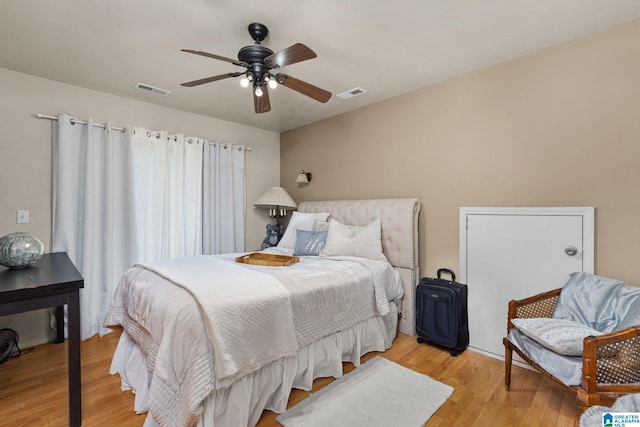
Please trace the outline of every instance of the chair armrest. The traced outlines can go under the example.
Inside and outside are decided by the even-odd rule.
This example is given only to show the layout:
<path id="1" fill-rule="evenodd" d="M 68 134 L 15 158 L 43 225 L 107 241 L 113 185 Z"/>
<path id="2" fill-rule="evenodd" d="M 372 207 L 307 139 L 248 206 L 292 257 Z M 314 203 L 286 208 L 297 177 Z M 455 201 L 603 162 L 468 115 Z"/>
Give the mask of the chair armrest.
<path id="1" fill-rule="evenodd" d="M 509 332 L 513 326 L 511 320 L 517 318 L 551 318 L 561 292 L 561 288 L 542 293 L 520 300 L 510 300 L 508 308 L 508 323 L 507 332 Z"/>
<path id="2" fill-rule="evenodd" d="M 593 392 L 597 390 L 622 391 L 627 387 L 633 386 L 637 389 L 640 385 L 640 326 L 636 326 L 595 337 L 586 337 L 583 342 L 583 353 L 582 386 L 588 392 Z"/>

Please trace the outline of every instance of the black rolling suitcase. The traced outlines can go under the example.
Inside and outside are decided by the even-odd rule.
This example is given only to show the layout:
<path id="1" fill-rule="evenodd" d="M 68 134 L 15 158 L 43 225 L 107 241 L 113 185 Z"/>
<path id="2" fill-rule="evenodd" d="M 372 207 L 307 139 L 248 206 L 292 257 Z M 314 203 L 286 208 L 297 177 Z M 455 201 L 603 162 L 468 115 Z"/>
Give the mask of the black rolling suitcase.
<path id="1" fill-rule="evenodd" d="M 450 349 L 450 353 L 453 357 L 465 350 L 469 343 L 468 318 L 467 304 L 468 292 L 467 285 L 455 282 L 455 273 L 448 269 L 438 269 L 436 279 L 425 277 L 420 279 L 416 293 L 416 329 L 418 343 L 428 342 L 442 346 Z M 441 279 L 442 272 L 451 275 L 451 280 Z"/>

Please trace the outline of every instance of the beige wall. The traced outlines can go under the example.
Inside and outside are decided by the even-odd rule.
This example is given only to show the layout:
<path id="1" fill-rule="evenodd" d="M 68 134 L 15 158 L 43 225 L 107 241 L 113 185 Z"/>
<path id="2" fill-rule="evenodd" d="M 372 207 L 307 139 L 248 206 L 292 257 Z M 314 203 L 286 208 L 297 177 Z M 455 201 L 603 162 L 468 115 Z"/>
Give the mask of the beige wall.
<path id="1" fill-rule="evenodd" d="M 17 231 L 29 231 L 42 240 L 49 251 L 51 240 L 51 121 L 33 118 L 36 113 L 53 114 L 66 113 L 82 119 L 91 118 L 99 122 L 111 121 L 115 126 L 131 125 L 154 129 L 163 129 L 173 133 L 182 133 L 244 145 L 253 148 L 246 156 L 247 172 L 247 250 L 259 248 L 265 232 L 265 224 L 270 221 L 264 210 L 254 208 L 253 204 L 269 187 L 279 185 L 279 134 L 250 127 L 145 103 L 10 71 L 0 68 L 0 128 L 2 132 L 0 139 L 0 236 Z M 12 327 L 21 334 L 21 343 L 41 342 L 46 333 L 46 322 L 42 322 L 43 314 L 36 312 L 25 315 L 0 317 L 0 327 Z M 16 212 L 19 208 L 30 210 L 30 224 L 16 224 Z"/>
<path id="2" fill-rule="evenodd" d="M 596 273 L 640 285 L 638 264 L 640 232 L 640 21 L 428 87 L 364 108 L 281 134 L 281 183 L 296 201 L 355 198 L 418 197 L 423 205 L 420 221 L 420 264 L 423 275 L 434 275 L 438 267 L 454 267 L 458 272 L 458 213 L 460 207 L 493 206 L 596 206 Z M 313 179 L 309 186 L 295 185 L 295 176 L 300 169 L 313 172 Z"/>

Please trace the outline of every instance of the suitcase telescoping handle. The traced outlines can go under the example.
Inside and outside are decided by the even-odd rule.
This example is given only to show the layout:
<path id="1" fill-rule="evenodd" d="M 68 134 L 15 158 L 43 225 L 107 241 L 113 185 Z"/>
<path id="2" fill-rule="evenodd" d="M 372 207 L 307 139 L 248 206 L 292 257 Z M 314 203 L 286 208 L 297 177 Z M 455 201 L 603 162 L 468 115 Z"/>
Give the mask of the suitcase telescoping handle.
<path id="1" fill-rule="evenodd" d="M 456 277 L 454 272 L 452 270 L 445 268 L 441 268 L 437 270 L 437 278 L 440 279 L 442 273 L 446 273 L 450 275 L 451 277 L 451 281 L 454 282 L 455 282 Z"/>

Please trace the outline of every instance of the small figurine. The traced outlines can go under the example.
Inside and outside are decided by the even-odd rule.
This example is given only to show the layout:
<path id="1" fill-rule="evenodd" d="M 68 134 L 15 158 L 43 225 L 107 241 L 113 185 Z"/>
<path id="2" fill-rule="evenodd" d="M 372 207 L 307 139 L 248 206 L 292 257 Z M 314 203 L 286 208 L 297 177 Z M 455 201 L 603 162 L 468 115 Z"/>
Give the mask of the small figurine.
<path id="1" fill-rule="evenodd" d="M 261 247 L 261 251 L 269 247 L 272 247 L 277 245 L 283 233 L 283 229 L 282 225 L 278 224 L 266 224 L 267 235 L 263 241 Z"/>

